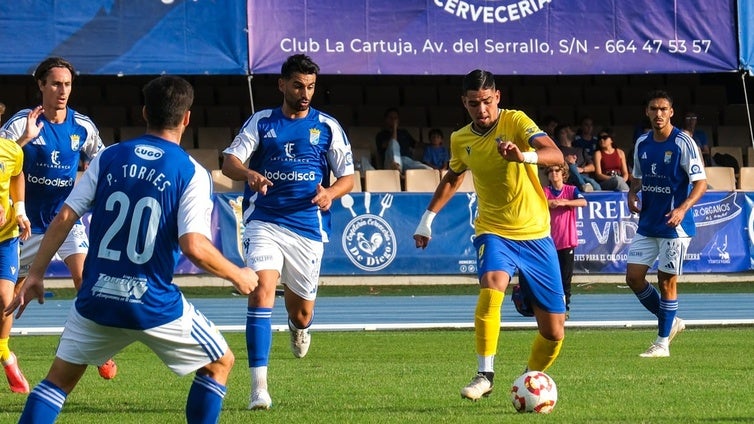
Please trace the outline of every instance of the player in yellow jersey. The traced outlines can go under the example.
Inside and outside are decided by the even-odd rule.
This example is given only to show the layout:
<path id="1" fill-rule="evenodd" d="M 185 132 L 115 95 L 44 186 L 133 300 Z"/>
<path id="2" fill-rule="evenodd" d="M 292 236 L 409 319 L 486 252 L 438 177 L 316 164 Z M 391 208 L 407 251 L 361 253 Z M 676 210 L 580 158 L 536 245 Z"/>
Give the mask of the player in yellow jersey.
<path id="1" fill-rule="evenodd" d="M 548 204 L 538 176 L 538 165 L 551 166 L 564 163 L 563 155 L 551 138 L 524 113 L 516 110 L 499 109 L 500 91 L 496 89 L 493 73 L 475 69 L 464 77 L 462 85 L 462 102 L 473 122 L 453 133 L 450 140 L 451 152 L 450 168 L 438 186 L 414 234 L 416 248 L 426 248 L 431 238 L 431 223 L 435 216 L 460 187 L 466 171 L 471 171 L 478 200 L 478 214 L 475 224 L 478 276 L 480 284 L 480 292 L 475 312 L 475 331 L 478 372 L 469 385 L 462 389 L 461 396 L 473 400 L 489 395 L 493 389 L 494 367 L 501 321 L 501 308 L 505 291 L 513 275 L 518 272 L 521 291 L 533 310 L 538 326 L 538 333 L 534 340 L 527 365 L 529 371 L 545 371 L 558 356 L 564 336 L 565 303 L 555 247 L 550 235 Z"/>
<path id="2" fill-rule="evenodd" d="M 26 241 L 31 233 L 31 226 L 25 212 L 24 200 L 25 184 L 22 170 L 23 162 L 23 152 L 20 146 L 12 140 L 0 138 L 0 301 L 3 309 L 9 305 L 14 297 L 14 293 L 19 267 L 19 238 Z M 15 354 L 9 350 L 9 340 L 14 316 L 1 314 L 0 319 L 0 362 L 3 366 L 11 391 L 18 393 L 29 393 L 29 384 L 20 370 Z"/>

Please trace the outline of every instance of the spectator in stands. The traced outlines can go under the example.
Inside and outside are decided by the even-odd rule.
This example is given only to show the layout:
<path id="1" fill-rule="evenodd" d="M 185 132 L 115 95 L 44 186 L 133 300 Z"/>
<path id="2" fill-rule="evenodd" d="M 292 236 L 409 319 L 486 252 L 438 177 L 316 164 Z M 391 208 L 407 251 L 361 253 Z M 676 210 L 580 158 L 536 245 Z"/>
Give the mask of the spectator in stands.
<path id="1" fill-rule="evenodd" d="M 33 76 L 41 97 L 41 105 L 16 112 L 0 129 L 0 137 L 15 140 L 24 150 L 24 172 L 26 176 L 25 197 L 26 209 L 31 222 L 32 236 L 20 246 L 20 265 L 18 285 L 22 286 L 30 265 L 38 250 L 43 236 L 53 219 L 59 212 L 72 189 L 78 173 L 82 153 L 90 160 L 104 147 L 98 129 L 90 118 L 71 109 L 68 105 L 76 72 L 72 64 L 61 57 L 51 57 L 42 61 L 35 70 Z M 84 262 L 88 250 L 89 242 L 84 224 L 79 221 L 67 236 L 58 253 L 69 270 L 74 286 L 78 290 L 81 284 Z M 99 367 L 100 376 L 108 380 L 115 376 L 117 368 L 111 359 Z"/>
<path id="2" fill-rule="evenodd" d="M 580 122 L 580 126 L 576 133 L 573 145 L 584 149 L 587 155 L 593 156 L 599 145 L 599 141 L 594 133 L 594 124 L 593 119 L 589 116 L 583 116 Z"/>
<path id="3" fill-rule="evenodd" d="M 699 118 L 697 113 L 693 112 L 687 112 L 684 117 L 684 120 L 681 129 L 693 138 L 700 150 L 706 166 L 710 166 L 711 164 L 710 148 L 706 133 L 702 130 L 697 128 Z"/>
<path id="4" fill-rule="evenodd" d="M 576 225 L 576 208 L 587 206 L 587 201 L 583 195 L 576 186 L 564 183 L 568 178 L 568 165 L 564 164 L 554 165 L 547 168 L 547 173 L 549 184 L 545 188 L 545 193 L 550 211 L 551 223 L 551 235 L 556 246 L 562 284 L 565 295 L 566 309 L 566 319 L 569 319 L 572 279 L 574 267 L 574 250 L 578 245 L 578 239 Z"/>
<path id="5" fill-rule="evenodd" d="M 595 168 L 594 177 L 599 183 L 603 190 L 622 191 L 628 191 L 629 174 L 628 169 L 625 152 L 621 149 L 615 146 L 611 129 L 607 128 L 601 130 L 598 137 L 599 141 L 599 149 L 595 152 L 594 159 Z"/>
<path id="6" fill-rule="evenodd" d="M 444 144 L 444 133 L 438 128 L 433 128 L 428 133 L 429 141 L 429 145 L 424 148 L 423 157 L 423 162 L 434 169 L 441 170 L 447 170 L 449 162 L 449 150 Z"/>
<path id="7" fill-rule="evenodd" d="M 400 127 L 400 120 L 398 108 L 392 107 L 386 110 L 384 114 L 384 128 L 376 134 L 375 141 L 379 158 L 384 158 L 383 169 L 396 169 L 402 172 L 408 169 L 431 169 L 429 166 L 413 158 L 414 152 L 417 142 L 408 131 Z"/>
<path id="8" fill-rule="evenodd" d="M 6 107 L 4 103 L 0 102 L 0 123 L 2 123 L 2 116 L 6 111 Z"/>
<path id="9" fill-rule="evenodd" d="M 545 131 L 551 139 L 556 140 L 556 135 L 555 130 L 559 124 L 559 120 L 553 115 L 546 115 L 541 121 L 541 129 Z"/>
<path id="10" fill-rule="evenodd" d="M 561 124 L 555 130 L 557 137 L 555 141 L 562 152 L 566 163 L 569 168 L 569 178 L 567 182 L 578 187 L 585 192 L 597 191 L 601 189 L 600 184 L 589 175 L 595 168 L 590 157 L 583 148 L 573 146 L 573 131 L 569 125 Z"/>

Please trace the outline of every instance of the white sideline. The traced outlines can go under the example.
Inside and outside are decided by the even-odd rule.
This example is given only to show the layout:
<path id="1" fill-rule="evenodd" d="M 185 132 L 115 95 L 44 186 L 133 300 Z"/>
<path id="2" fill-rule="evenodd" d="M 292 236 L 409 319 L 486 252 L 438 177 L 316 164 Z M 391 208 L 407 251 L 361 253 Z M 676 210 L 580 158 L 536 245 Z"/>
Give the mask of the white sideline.
<path id="1" fill-rule="evenodd" d="M 311 331 L 377 331 L 402 330 L 451 329 L 473 329 L 473 322 L 464 322 L 460 323 L 411 323 L 407 324 L 387 323 L 326 324 L 320 325 L 315 324 L 311 326 Z M 628 321 L 586 321 L 568 320 L 565 328 L 649 328 L 657 326 L 656 320 Z M 685 320 L 687 329 L 696 327 L 713 326 L 727 326 L 754 325 L 754 319 Z M 62 333 L 64 327 L 13 327 L 11 334 L 16 335 L 58 335 Z M 506 329 L 515 329 L 536 328 L 536 323 L 532 321 L 519 323 L 502 323 L 501 328 Z M 218 325 L 218 330 L 225 332 L 245 332 L 245 325 Z M 276 332 L 290 331 L 287 325 L 273 325 L 272 330 Z"/>

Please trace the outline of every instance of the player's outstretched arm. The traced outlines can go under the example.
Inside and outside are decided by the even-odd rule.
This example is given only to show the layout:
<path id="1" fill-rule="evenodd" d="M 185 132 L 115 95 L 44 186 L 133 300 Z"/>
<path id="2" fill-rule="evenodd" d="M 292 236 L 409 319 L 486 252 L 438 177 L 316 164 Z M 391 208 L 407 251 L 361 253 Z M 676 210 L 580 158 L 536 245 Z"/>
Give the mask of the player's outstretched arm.
<path id="1" fill-rule="evenodd" d="M 448 170 L 436 189 L 426 211 L 423 214 L 413 236 L 415 242 L 415 246 L 422 249 L 426 248 L 431 238 L 431 225 L 436 214 L 446 205 L 449 200 L 457 191 L 465 176 L 465 172 L 457 175 L 453 170 Z"/>
<path id="2" fill-rule="evenodd" d="M 255 272 L 249 268 L 240 268 L 225 258 L 217 248 L 204 235 L 197 233 L 186 233 L 179 238 L 179 244 L 182 251 L 195 265 L 208 272 L 218 277 L 230 281 L 240 293 L 247 295 L 253 291 L 258 285 L 258 278 Z"/>
<path id="3" fill-rule="evenodd" d="M 4 311 L 7 316 L 18 308 L 17 318 L 21 316 L 26 307 L 35 297 L 40 304 L 44 303 L 44 287 L 43 282 L 44 274 L 48 266 L 54 255 L 60 247 L 73 226 L 80 217 L 70 206 L 64 204 L 60 211 L 53 220 L 44 235 L 37 254 L 34 259 L 30 267 L 29 273 L 23 285 L 13 300 Z"/>

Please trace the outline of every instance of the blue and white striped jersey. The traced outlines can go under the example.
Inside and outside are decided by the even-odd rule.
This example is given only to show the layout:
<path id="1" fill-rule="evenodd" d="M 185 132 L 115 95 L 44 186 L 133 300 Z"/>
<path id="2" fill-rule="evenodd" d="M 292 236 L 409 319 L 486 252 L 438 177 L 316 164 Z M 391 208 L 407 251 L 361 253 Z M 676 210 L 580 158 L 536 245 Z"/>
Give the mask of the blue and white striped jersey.
<path id="1" fill-rule="evenodd" d="M 311 201 L 315 196 L 318 183 L 329 188 L 331 170 L 336 178 L 353 174 L 354 169 L 350 144 L 340 124 L 332 117 L 311 107 L 305 118 L 291 119 L 283 115 L 281 108 L 260 110 L 249 118 L 231 144 L 223 153 L 235 156 L 244 164 L 249 159 L 249 168 L 260 173 L 273 183 L 265 195 L 254 192 L 246 185 L 243 204 L 245 221 L 258 220 L 277 224 L 309 239 L 326 242 L 330 227 L 330 212 L 322 212 Z"/>
<path id="2" fill-rule="evenodd" d="M 680 225 L 674 228 L 668 226 L 666 214 L 677 207 L 687 199 L 691 189 L 691 182 L 706 179 L 703 161 L 694 140 L 675 126 L 667 140 L 659 142 L 653 139 L 653 132 L 649 132 L 639 137 L 636 143 L 634 153 L 634 166 L 632 172 L 633 177 L 641 179 L 641 211 L 637 233 L 647 237 L 667 238 L 690 237 L 695 236 L 695 225 L 692 211 L 688 211 Z"/>
<path id="3" fill-rule="evenodd" d="M 90 118 L 68 107 L 65 121 L 60 123 L 50 123 L 43 114 L 39 118 L 39 122 L 44 124 L 38 137 L 29 141 L 23 148 L 24 160 L 26 211 L 32 227 L 32 233 L 43 234 L 52 220 L 59 211 L 74 185 L 82 152 L 89 159 L 94 157 L 103 145 L 96 127 Z M 13 115 L 0 130 L 0 137 L 7 138 L 16 141 L 23 135 L 30 109 L 24 109 Z"/>
<path id="4" fill-rule="evenodd" d="M 83 281 L 75 305 L 81 315 L 103 325 L 134 329 L 147 329 L 167 323 L 181 316 L 183 308 L 179 288 L 172 283 L 174 269 L 179 256 L 179 237 L 187 233 L 199 233 L 211 238 L 210 221 L 213 206 L 211 180 L 208 172 L 176 144 L 150 135 L 141 137 L 107 147 L 93 160 L 65 203 L 80 215 L 91 210 L 90 247 L 84 264 Z"/>

